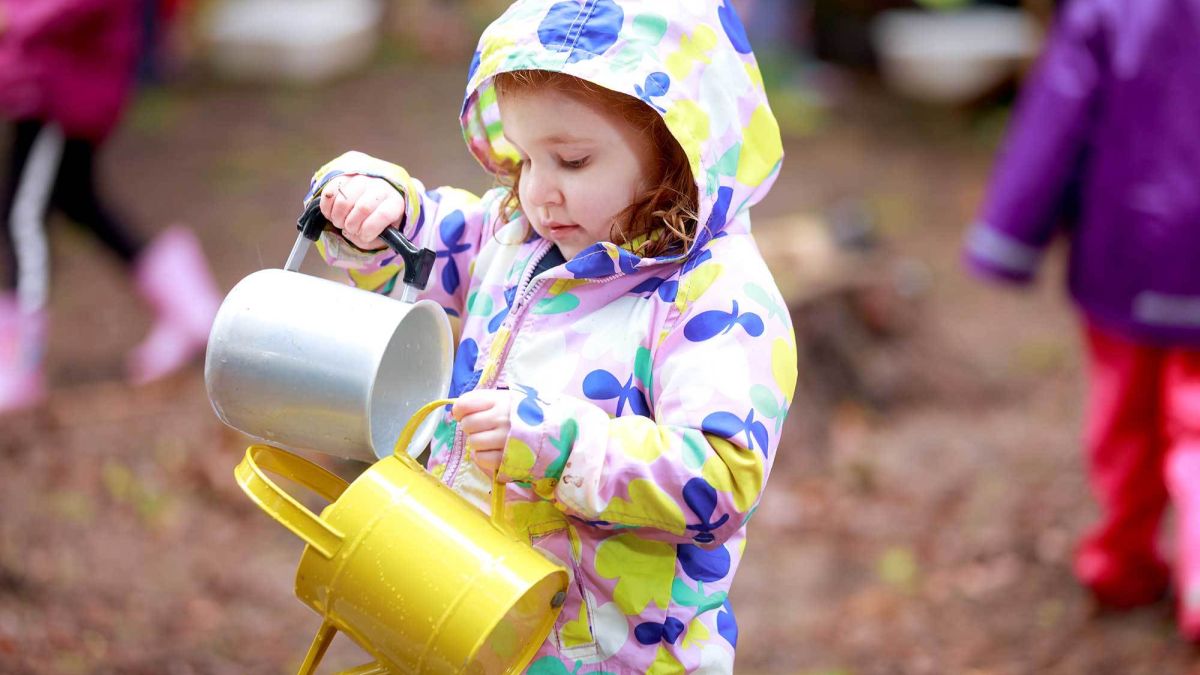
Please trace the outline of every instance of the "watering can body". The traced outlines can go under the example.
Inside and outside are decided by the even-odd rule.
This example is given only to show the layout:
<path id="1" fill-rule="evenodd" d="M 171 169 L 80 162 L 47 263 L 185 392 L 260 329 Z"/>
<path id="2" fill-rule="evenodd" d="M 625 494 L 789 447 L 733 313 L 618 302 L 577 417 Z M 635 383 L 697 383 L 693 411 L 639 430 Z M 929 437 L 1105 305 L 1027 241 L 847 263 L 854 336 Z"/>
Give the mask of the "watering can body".
<path id="1" fill-rule="evenodd" d="M 492 519 L 441 483 L 403 452 L 379 461 L 350 485 L 312 463 L 279 449 L 253 445 L 235 472 L 242 489 L 264 510 L 307 542 L 296 574 L 296 595 L 324 619 L 300 673 L 312 673 L 337 630 L 345 633 L 377 660 L 363 672 L 462 673 L 521 673 L 550 632 L 565 597 L 569 574 L 506 529 L 498 512 L 503 502 L 503 485 L 496 485 Z M 331 501 L 318 517 L 273 483 L 265 471 L 282 474 Z M 415 418 L 405 434 L 417 427 Z M 417 418 L 435 406 L 425 406 Z"/>

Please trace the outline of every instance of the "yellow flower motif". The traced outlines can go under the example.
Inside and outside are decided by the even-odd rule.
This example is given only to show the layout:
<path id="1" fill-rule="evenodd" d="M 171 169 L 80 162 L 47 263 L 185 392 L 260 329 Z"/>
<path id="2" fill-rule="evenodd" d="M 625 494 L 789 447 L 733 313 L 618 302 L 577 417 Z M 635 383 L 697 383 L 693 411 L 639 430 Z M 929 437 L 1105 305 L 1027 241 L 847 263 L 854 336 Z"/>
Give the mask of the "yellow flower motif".
<path id="1" fill-rule="evenodd" d="M 681 82 L 689 76 L 695 64 L 700 62 L 711 63 L 710 53 L 717 43 L 717 35 L 710 27 L 700 24 L 692 35 L 682 35 L 680 42 L 680 50 L 666 57 L 666 69 L 674 82 Z"/>
<path id="2" fill-rule="evenodd" d="M 665 123 L 682 146 L 691 162 L 693 175 L 699 175 L 704 142 L 711 136 L 711 121 L 708 113 L 694 101 L 682 100 L 673 104 L 664 116 Z"/>
<path id="3" fill-rule="evenodd" d="M 687 308 L 704 294 L 723 273 L 724 267 L 718 263 L 709 262 L 701 265 L 687 275 L 680 287 L 679 293 L 676 299 L 677 308 L 681 313 L 686 312 Z"/>
<path id="4" fill-rule="evenodd" d="M 647 671 L 647 675 L 681 675 L 686 672 L 682 665 L 665 647 L 660 645 L 655 660 Z"/>
<path id="5" fill-rule="evenodd" d="M 679 505 L 652 481 L 644 479 L 634 479 L 628 486 L 629 500 L 614 497 L 598 518 L 602 521 L 651 525 L 675 534 L 683 534 L 686 530 L 686 521 Z"/>
<path id="6" fill-rule="evenodd" d="M 763 481 L 763 467 L 760 452 L 736 446 L 725 439 L 705 433 L 706 439 L 711 443 L 715 451 L 715 455 L 710 456 L 705 463 L 702 470 L 703 477 L 711 486 L 719 491 L 732 494 L 735 508 L 742 512 L 748 509 L 755 503 L 761 493 Z"/>
<path id="7" fill-rule="evenodd" d="M 746 62 L 744 65 L 747 73 L 751 81 L 757 89 L 761 90 L 764 89 L 764 81 L 760 70 L 756 62 L 751 60 Z"/>
<path id="8" fill-rule="evenodd" d="M 698 616 L 689 625 L 683 641 L 680 645 L 685 649 L 689 649 L 693 647 L 698 647 L 709 640 L 711 635 L 708 629 Z"/>
<path id="9" fill-rule="evenodd" d="M 525 480 L 529 478 L 536 461 L 536 454 L 526 443 L 518 439 L 509 437 L 502 454 L 501 472 L 515 480 Z"/>
<path id="10" fill-rule="evenodd" d="M 532 538 L 567 528 L 568 523 L 564 514 L 555 508 L 552 503 L 545 501 L 509 501 L 505 507 L 506 519 L 511 525 L 514 531 Z"/>
<path id="11" fill-rule="evenodd" d="M 626 456 L 649 464 L 660 456 L 669 443 L 663 434 L 663 430 L 651 419 L 639 416 L 629 416 L 613 423 L 613 434 L 618 446 Z"/>
<path id="12" fill-rule="evenodd" d="M 788 340 L 781 338 L 776 338 L 772 345 L 772 370 L 777 385 L 790 405 L 794 392 L 798 375 L 797 364 L 797 353 L 794 339 Z"/>
<path id="13" fill-rule="evenodd" d="M 510 333 L 508 329 L 503 328 L 497 331 L 490 346 L 489 355 L 486 363 L 481 375 L 481 381 L 486 381 L 492 379 L 499 362 L 500 356 L 510 337 Z"/>
<path id="14" fill-rule="evenodd" d="M 671 544 L 643 539 L 631 533 L 612 536 L 600 543 L 596 550 L 595 569 L 603 577 L 617 580 L 612 598 L 622 612 L 632 617 L 641 614 L 651 602 L 663 610 L 669 606 L 676 562 L 675 547 Z"/>
<path id="15" fill-rule="evenodd" d="M 587 283 L 587 280 L 581 279 L 558 279 L 550 287 L 548 291 L 548 295 L 553 296 L 561 295 Z"/>
<path id="16" fill-rule="evenodd" d="M 758 186 L 775 171 L 783 155 L 782 139 L 777 121 L 767 106 L 763 105 L 754 112 L 745 130 L 745 140 L 739 162 L 737 180 L 745 186 Z"/>
<path id="17" fill-rule="evenodd" d="M 579 615 L 576 619 L 566 622 L 560 633 L 564 648 L 568 648 L 588 644 L 594 641 L 590 626 L 587 603 L 583 603 L 580 607 Z"/>
<path id="18" fill-rule="evenodd" d="M 349 274 L 355 286 L 362 289 L 375 290 L 381 288 L 397 275 L 400 271 L 400 266 L 392 263 L 370 273 L 364 273 L 353 269 L 349 270 Z"/>

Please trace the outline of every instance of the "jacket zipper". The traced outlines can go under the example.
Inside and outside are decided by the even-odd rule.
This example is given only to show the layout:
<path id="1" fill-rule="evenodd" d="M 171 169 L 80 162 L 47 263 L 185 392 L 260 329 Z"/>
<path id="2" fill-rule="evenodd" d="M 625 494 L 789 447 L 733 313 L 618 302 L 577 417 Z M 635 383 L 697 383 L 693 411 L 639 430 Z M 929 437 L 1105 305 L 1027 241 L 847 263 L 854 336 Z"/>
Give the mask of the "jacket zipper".
<path id="1" fill-rule="evenodd" d="M 550 246 L 543 240 L 541 250 L 536 251 L 528 266 L 528 270 L 517 287 L 525 290 L 517 294 L 509 315 L 497 333 L 507 327 L 509 336 L 504 348 L 497 358 L 497 363 L 492 376 L 488 381 L 477 383 L 476 388 L 490 387 L 499 379 L 503 366 L 516 335 L 516 328 L 522 321 L 536 293 L 543 285 L 542 281 L 533 283 L 533 273 L 541 259 L 548 253 Z M 448 466 L 448 475 L 444 480 L 446 485 L 453 487 L 464 459 L 465 449 L 465 435 L 456 429 L 454 442 Z"/>

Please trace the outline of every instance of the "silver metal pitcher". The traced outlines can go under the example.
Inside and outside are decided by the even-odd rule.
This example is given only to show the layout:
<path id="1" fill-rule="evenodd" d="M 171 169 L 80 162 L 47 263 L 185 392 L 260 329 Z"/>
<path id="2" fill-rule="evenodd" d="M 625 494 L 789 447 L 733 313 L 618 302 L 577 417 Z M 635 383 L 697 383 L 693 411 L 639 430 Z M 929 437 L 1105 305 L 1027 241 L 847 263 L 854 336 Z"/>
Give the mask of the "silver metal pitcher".
<path id="1" fill-rule="evenodd" d="M 392 227 L 385 239 L 405 260 L 402 300 L 297 272 L 306 250 L 326 224 L 314 200 L 298 223 L 300 232 L 285 269 L 264 269 L 246 276 L 226 295 L 213 324 L 206 353 L 205 382 L 214 411 L 225 424 L 272 445 L 292 450 L 308 450 L 369 462 L 390 455 L 408 419 L 426 403 L 446 396 L 453 369 L 452 331 L 442 307 L 430 301 L 407 301 L 426 283 L 434 258 L 432 250 L 418 250 Z M 423 423 L 405 451 L 415 458 L 426 446 L 438 421 L 433 416 Z"/>

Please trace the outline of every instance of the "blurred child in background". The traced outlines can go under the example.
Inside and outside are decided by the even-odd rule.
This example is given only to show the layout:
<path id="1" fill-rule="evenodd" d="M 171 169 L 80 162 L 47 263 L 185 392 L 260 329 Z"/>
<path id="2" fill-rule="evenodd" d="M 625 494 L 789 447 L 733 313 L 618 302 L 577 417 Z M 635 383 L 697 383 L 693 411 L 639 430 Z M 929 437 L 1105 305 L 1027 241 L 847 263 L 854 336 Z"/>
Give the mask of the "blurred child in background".
<path id="1" fill-rule="evenodd" d="M 147 338 L 130 353 L 127 368 L 130 381 L 143 384 L 174 372 L 202 353 L 220 297 L 195 236 L 187 228 L 172 226 L 147 243 L 118 216 L 97 192 L 97 154 L 119 120 L 130 95 L 140 45 L 147 43 L 141 34 L 142 0 L 0 0 L 0 113 L 13 122 L 7 168 L 0 196 L 0 257 L 4 262 L 0 288 L 0 413 L 26 408 L 40 402 L 45 396 L 42 356 L 46 339 L 48 283 L 51 276 L 46 218 L 51 207 L 90 232 L 126 265 L 137 289 L 155 312 L 155 322 Z M 74 274 L 73 279 L 86 282 L 86 274 Z"/>
<path id="2" fill-rule="evenodd" d="M 1191 641 L 1200 640 L 1200 132 L 1200 0 L 1072 0 L 1059 11 L 1044 55 L 1024 90 L 979 220 L 968 234 L 965 253 L 971 269 L 985 277 L 1020 283 L 1031 280 L 1044 250 L 1065 221 L 1070 243 L 1069 288 L 1082 314 L 1090 376 L 1085 442 L 1092 486 L 1102 510 L 1101 520 L 1082 542 L 1075 559 L 1075 573 L 1101 604 L 1122 609 L 1152 602 L 1168 591 L 1173 563 L 1180 631 Z M 1174 556 L 1163 557 L 1158 548 L 1159 526 L 1168 501 L 1177 509 Z"/>

